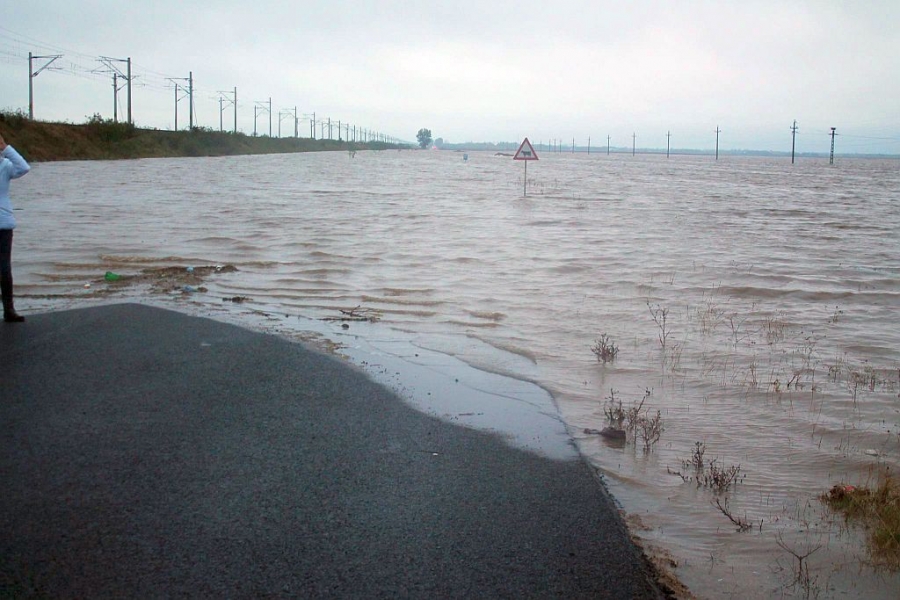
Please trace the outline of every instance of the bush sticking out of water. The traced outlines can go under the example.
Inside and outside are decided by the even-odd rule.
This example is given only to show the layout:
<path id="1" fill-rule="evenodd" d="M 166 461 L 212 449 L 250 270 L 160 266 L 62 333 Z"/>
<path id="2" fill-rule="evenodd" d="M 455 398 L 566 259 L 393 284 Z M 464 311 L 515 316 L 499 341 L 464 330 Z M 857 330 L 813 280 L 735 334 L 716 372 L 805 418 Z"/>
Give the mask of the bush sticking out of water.
<path id="1" fill-rule="evenodd" d="M 604 416 L 606 417 L 609 427 L 619 431 L 625 431 L 624 425 L 626 418 L 626 412 L 623 407 L 621 400 L 616 398 L 617 390 L 610 388 L 610 397 L 607 397 L 604 407 Z"/>
<path id="2" fill-rule="evenodd" d="M 648 300 L 646 304 L 653 320 L 656 324 L 659 330 L 658 337 L 662 348 L 665 350 L 668 336 L 671 332 L 667 323 L 667 316 L 669 312 L 669 308 L 664 308 L 659 305 L 652 306 Z"/>
<path id="3" fill-rule="evenodd" d="M 668 469 L 669 473 L 681 477 L 684 482 L 694 481 L 698 487 L 707 487 L 717 494 L 723 493 L 734 486 L 743 482 L 744 477 L 741 473 L 741 465 L 724 466 L 717 458 L 707 461 L 705 457 L 706 448 L 705 443 L 697 441 L 695 445 L 691 458 L 682 460 L 682 468 L 691 474 L 686 475 L 679 471 Z"/>
<path id="4" fill-rule="evenodd" d="M 870 556 L 875 564 L 893 570 L 900 570 L 900 487 L 887 470 L 880 475 L 876 488 L 836 485 L 828 492 L 820 497 L 823 503 L 836 512 L 842 513 L 847 521 L 861 524 L 867 529 Z"/>
<path id="5" fill-rule="evenodd" d="M 706 336 L 711 334 L 718 326 L 723 321 L 725 313 L 724 309 L 720 308 L 718 304 L 718 298 L 719 286 L 714 286 L 708 294 L 704 292 L 702 301 L 699 307 L 695 309 L 695 316 L 699 324 L 702 335 Z"/>
<path id="6" fill-rule="evenodd" d="M 642 440 L 645 452 L 649 452 L 659 440 L 664 429 L 660 411 L 657 410 L 655 416 L 650 416 L 649 409 L 644 411 L 643 407 L 646 401 L 651 397 L 652 393 L 650 389 L 646 389 L 643 398 L 636 404 L 627 409 L 624 408 L 621 399 L 616 398 L 617 390 L 611 389 L 604 405 L 604 414 L 609 425 L 609 429 L 625 434 L 635 446 L 639 437 Z"/>
<path id="7" fill-rule="evenodd" d="M 591 349 L 599 362 L 605 363 L 614 361 L 616 358 L 619 350 L 616 344 L 609 337 L 606 333 L 603 333 Z"/>
<path id="8" fill-rule="evenodd" d="M 783 318 L 783 315 L 778 315 L 764 318 L 763 329 L 766 341 L 770 346 L 774 345 L 784 340 L 787 325 Z"/>
<path id="9" fill-rule="evenodd" d="M 699 473 L 696 480 L 698 484 L 712 489 L 714 493 L 723 493 L 731 487 L 743 481 L 740 465 L 731 465 L 727 467 L 719 464 L 718 459 L 713 459 L 707 464 L 706 469 Z"/>
<path id="10" fill-rule="evenodd" d="M 738 532 L 742 532 L 750 530 L 754 525 L 745 517 L 735 516 L 728 505 L 728 499 L 726 496 L 723 501 L 716 497 L 713 502 L 713 505 L 717 507 L 719 511 L 729 519 L 736 527 Z M 762 521 L 760 521 L 759 527 L 762 528 Z"/>
<path id="11" fill-rule="evenodd" d="M 646 415 L 638 417 L 636 423 L 636 430 L 639 434 L 643 442 L 645 452 L 649 452 L 654 444 L 658 442 L 664 429 L 661 418 L 661 413 L 658 409 L 653 417 L 649 416 L 649 410 Z"/>

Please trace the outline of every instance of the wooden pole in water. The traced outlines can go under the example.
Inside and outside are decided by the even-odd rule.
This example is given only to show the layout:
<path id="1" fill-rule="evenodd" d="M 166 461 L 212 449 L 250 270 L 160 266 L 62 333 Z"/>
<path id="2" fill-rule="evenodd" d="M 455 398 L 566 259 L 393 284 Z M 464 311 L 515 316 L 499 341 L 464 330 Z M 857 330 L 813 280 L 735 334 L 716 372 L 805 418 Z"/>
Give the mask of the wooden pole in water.
<path id="1" fill-rule="evenodd" d="M 834 147 L 836 131 L 836 127 L 831 127 L 831 147 L 830 151 L 829 164 L 832 165 L 834 164 Z"/>

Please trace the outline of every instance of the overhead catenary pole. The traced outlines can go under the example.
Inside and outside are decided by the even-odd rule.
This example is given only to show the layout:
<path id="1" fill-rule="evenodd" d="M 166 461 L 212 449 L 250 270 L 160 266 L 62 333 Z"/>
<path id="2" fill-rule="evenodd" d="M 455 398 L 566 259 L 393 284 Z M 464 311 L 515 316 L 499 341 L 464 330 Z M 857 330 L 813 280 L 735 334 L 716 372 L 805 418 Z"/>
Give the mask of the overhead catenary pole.
<path id="1" fill-rule="evenodd" d="M 792 144 L 791 161 L 794 165 L 795 157 L 795 141 L 796 135 L 798 128 L 796 120 L 795 119 L 791 128 L 792 132 Z"/>
<path id="2" fill-rule="evenodd" d="M 34 120 L 34 106 L 33 83 L 33 79 L 52 64 L 56 60 L 62 57 L 61 55 L 36 56 L 29 52 L 29 120 Z M 33 67 L 33 61 L 37 59 L 50 59 L 41 68 L 35 71 Z"/>
<path id="3" fill-rule="evenodd" d="M 108 72 L 112 72 L 113 76 L 114 102 L 114 122 L 118 122 L 118 118 L 117 109 L 118 105 L 117 94 L 120 89 L 118 86 L 118 80 L 123 78 L 126 82 L 127 90 L 127 122 L 133 125 L 132 114 L 132 86 L 131 63 L 131 58 L 121 59 L 103 56 L 97 60 L 107 67 Z M 116 63 L 126 63 L 126 71 L 124 74 Z"/>
<path id="4" fill-rule="evenodd" d="M 220 128 L 220 132 L 224 132 L 224 119 L 223 114 L 226 107 L 233 104 L 236 108 L 236 87 L 233 92 L 218 91 L 219 97 Z M 234 131 L 236 132 L 237 128 L 236 123 L 237 122 L 236 115 L 236 109 L 235 111 L 234 119 L 235 123 Z"/>
<path id="5" fill-rule="evenodd" d="M 179 93 L 179 86 L 183 90 L 185 89 L 183 85 L 179 85 L 178 81 L 191 81 L 191 78 L 167 78 L 174 86 L 175 90 L 175 94 L 174 98 L 175 102 L 175 123 L 174 130 L 178 132 L 178 104 L 180 100 L 178 93 Z"/>
<path id="6" fill-rule="evenodd" d="M 131 63 L 131 59 L 129 56 L 127 59 L 127 116 L 129 125 L 133 125 L 132 106 L 132 84 Z"/>
<path id="7" fill-rule="evenodd" d="M 272 118 L 271 111 L 271 97 L 268 102 L 256 101 L 254 103 L 254 128 L 253 133 L 254 137 L 257 136 L 257 124 L 258 116 L 264 112 L 268 112 L 269 116 L 270 130 L 269 137 L 271 137 L 271 122 Z"/>
<path id="8" fill-rule="evenodd" d="M 130 58 L 126 59 L 120 59 L 102 56 L 97 60 L 102 63 L 106 68 L 105 72 L 112 73 L 113 79 L 113 122 L 118 124 L 118 93 L 122 88 L 119 87 L 119 80 L 124 79 L 128 89 L 128 123 L 132 125 L 131 114 L 131 83 Z M 127 63 L 127 74 L 123 72 L 116 63 Z"/>
<path id="9" fill-rule="evenodd" d="M 194 113 L 193 90 L 193 83 L 192 70 L 189 74 L 189 130 L 193 132 L 194 126 Z"/>

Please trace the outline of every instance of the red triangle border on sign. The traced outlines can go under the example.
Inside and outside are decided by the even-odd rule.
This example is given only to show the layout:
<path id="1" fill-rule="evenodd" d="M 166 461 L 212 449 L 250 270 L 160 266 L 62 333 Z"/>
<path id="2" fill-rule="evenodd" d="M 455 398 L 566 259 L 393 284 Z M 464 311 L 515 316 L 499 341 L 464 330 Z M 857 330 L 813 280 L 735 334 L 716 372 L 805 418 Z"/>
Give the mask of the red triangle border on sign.
<path id="1" fill-rule="evenodd" d="M 513 160 L 539 160 L 537 155 L 532 145 L 526 136 L 513 158 Z"/>

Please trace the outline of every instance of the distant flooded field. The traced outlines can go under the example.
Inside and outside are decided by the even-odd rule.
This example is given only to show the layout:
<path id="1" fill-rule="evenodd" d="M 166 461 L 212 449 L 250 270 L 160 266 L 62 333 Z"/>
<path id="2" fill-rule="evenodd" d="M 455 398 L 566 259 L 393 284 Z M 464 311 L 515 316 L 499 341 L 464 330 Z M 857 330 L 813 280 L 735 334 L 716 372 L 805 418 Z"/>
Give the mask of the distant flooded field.
<path id="1" fill-rule="evenodd" d="M 900 458 L 900 160 L 810 160 L 642 155 L 544 154 L 528 167 L 527 196 L 523 198 L 523 164 L 487 153 L 389 151 L 240 157 L 38 164 L 30 175 L 12 184 L 18 222 L 13 255 L 19 307 L 29 313 L 139 293 L 248 323 L 264 312 L 278 332 L 302 338 L 302 317 L 317 320 L 348 312 L 377 318 L 378 326 L 426 352 L 444 353 L 483 371 L 536 383 L 549 392 L 583 455 L 598 468 L 642 539 L 672 556 L 678 576 L 700 597 L 897 597 L 900 576 L 871 567 L 864 533 L 828 511 L 817 498 L 836 484 L 874 485 L 883 468 L 896 472 Z M 233 265 L 237 271 L 208 269 L 198 292 L 198 282 L 176 279 L 167 285 L 127 286 L 103 281 L 105 271 L 134 276 L 144 269 Z M 645 418 L 623 444 L 594 433 L 608 426 L 619 404 Z M 735 478 L 721 487 L 710 482 L 710 466 L 732 474 Z M 616 357 L 603 363 L 592 349 L 602 337 Z M 366 321 L 352 321 L 351 331 L 366 336 Z M 658 412 L 659 440 L 648 427 Z"/>

